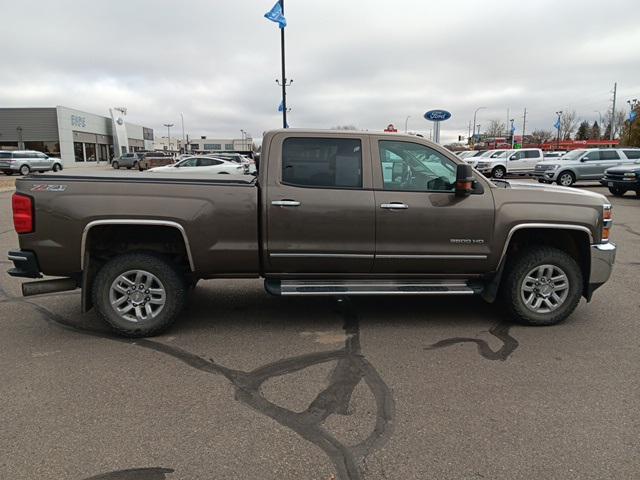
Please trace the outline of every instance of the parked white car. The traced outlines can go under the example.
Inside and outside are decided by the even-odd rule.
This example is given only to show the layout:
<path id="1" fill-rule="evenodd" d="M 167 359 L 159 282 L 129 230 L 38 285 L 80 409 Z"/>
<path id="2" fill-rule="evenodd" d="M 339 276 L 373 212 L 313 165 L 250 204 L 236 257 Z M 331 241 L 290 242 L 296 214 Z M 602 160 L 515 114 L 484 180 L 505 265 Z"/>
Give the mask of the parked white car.
<path id="1" fill-rule="evenodd" d="M 213 174 L 244 174 L 248 173 L 248 169 L 246 165 L 240 164 L 236 162 L 215 157 L 205 156 L 194 156 L 182 160 L 173 164 L 149 169 L 148 172 L 180 173 L 199 172 L 205 172 Z"/>
<path id="2" fill-rule="evenodd" d="M 503 149 L 494 149 L 492 150 L 487 150 L 480 154 L 481 155 L 477 155 L 470 157 L 465 157 L 464 160 L 474 168 L 480 162 L 486 159 L 490 159 L 495 158 L 499 156 L 506 151 Z"/>
<path id="3" fill-rule="evenodd" d="M 535 170 L 535 166 L 543 160 L 543 154 L 541 149 L 535 148 L 524 148 L 515 150 L 508 150 L 494 158 L 480 159 L 475 168 L 482 173 L 487 176 L 499 179 L 503 178 L 508 174 L 532 174 Z"/>

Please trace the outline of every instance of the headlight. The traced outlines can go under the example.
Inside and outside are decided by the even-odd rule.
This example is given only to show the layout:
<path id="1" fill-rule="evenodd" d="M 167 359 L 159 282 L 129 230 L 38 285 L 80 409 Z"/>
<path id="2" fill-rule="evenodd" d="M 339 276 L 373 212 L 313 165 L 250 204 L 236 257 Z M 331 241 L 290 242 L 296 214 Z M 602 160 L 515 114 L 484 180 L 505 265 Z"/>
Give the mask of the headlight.
<path id="1" fill-rule="evenodd" d="M 610 232 L 612 225 L 613 221 L 612 216 L 612 206 L 609 204 L 603 204 L 603 221 L 601 237 L 601 242 L 606 244 L 609 240 Z"/>
<path id="2" fill-rule="evenodd" d="M 635 178 L 637 176 L 635 172 L 625 172 L 624 175 L 625 178 Z"/>

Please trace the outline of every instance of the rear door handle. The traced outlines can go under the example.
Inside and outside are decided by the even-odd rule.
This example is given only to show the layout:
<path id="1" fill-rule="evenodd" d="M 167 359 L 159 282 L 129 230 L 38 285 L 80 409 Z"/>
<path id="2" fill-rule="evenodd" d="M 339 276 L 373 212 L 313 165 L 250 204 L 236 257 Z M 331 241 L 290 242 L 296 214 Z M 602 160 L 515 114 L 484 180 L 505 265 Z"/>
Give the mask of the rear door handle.
<path id="1" fill-rule="evenodd" d="M 393 202 L 389 203 L 381 204 L 380 207 L 384 209 L 409 209 L 408 205 L 400 202 Z"/>
<path id="2" fill-rule="evenodd" d="M 296 207 L 301 205 L 302 204 L 298 201 L 292 200 L 280 200 L 276 201 L 271 202 L 273 206 L 288 207 Z"/>

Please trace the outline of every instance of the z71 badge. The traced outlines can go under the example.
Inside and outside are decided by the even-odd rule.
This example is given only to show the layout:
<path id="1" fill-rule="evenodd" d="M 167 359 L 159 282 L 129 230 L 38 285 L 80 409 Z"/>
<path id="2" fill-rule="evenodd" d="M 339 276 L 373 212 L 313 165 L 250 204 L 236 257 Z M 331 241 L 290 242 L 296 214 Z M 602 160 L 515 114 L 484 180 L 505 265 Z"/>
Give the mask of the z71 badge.
<path id="1" fill-rule="evenodd" d="M 67 185 L 53 184 L 37 184 L 32 186 L 30 190 L 34 192 L 41 192 L 45 191 L 50 192 L 63 192 L 67 189 Z"/>

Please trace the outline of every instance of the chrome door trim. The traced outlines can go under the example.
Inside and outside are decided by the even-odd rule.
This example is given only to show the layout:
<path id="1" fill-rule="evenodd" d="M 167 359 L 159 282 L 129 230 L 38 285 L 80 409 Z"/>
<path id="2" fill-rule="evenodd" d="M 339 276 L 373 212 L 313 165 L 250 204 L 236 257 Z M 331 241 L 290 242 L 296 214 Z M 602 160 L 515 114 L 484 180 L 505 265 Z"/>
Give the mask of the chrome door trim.
<path id="1" fill-rule="evenodd" d="M 84 269 L 84 261 L 87 235 L 92 227 L 99 225 L 134 225 L 157 226 L 166 226 L 176 228 L 181 234 L 185 243 L 185 247 L 191 271 L 195 271 L 195 267 L 188 238 L 185 230 L 179 223 L 171 221 L 161 220 L 127 219 L 104 219 L 102 220 L 96 220 L 88 223 L 85 227 L 82 234 L 81 245 L 80 258 L 81 269 Z"/>
<path id="2" fill-rule="evenodd" d="M 352 258 L 373 259 L 375 255 L 371 254 L 333 254 L 311 253 L 270 253 L 269 256 L 273 258 Z"/>
<path id="3" fill-rule="evenodd" d="M 509 231 L 497 267 L 499 268 L 505 257 L 511 238 L 516 231 L 521 229 L 536 228 L 541 228 L 565 230 L 575 230 L 587 233 L 591 245 L 593 242 L 592 232 L 586 227 L 578 225 L 564 224 L 533 223 L 517 224 Z"/>
<path id="4" fill-rule="evenodd" d="M 380 255 L 376 255 L 376 259 L 457 259 L 480 260 L 484 260 L 489 257 L 486 255 L 476 255 L 454 254 L 418 254 L 414 255 L 394 254 L 382 254 Z"/>

